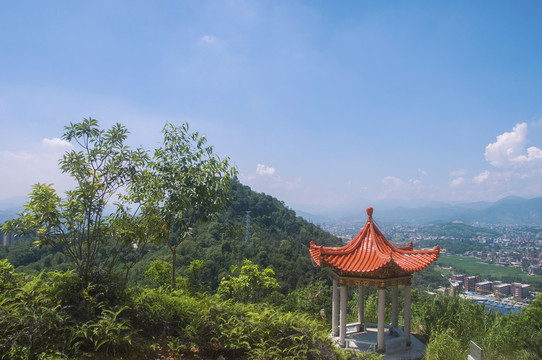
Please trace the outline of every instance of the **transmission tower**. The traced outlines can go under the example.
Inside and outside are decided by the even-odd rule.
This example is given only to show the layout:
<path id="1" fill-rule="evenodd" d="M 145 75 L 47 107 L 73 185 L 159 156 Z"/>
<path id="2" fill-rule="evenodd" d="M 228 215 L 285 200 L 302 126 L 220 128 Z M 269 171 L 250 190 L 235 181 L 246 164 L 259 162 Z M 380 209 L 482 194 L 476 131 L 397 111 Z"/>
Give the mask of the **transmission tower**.
<path id="1" fill-rule="evenodd" d="M 245 238 L 247 245 L 250 245 L 251 236 L 250 225 L 250 212 L 252 211 L 246 211 L 246 229 Z"/>

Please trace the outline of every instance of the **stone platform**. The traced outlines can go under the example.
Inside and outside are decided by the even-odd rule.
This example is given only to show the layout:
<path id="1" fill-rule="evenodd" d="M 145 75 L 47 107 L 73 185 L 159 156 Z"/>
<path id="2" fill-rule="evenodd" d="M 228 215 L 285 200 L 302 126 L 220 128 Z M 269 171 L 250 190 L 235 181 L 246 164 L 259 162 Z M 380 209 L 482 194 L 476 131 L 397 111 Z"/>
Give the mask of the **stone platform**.
<path id="1" fill-rule="evenodd" d="M 390 360 L 413 360 L 422 359 L 425 354 L 426 346 L 415 337 L 411 335 L 410 338 L 411 343 L 409 347 L 406 346 L 404 334 L 402 329 L 394 328 L 390 330 L 389 326 L 384 335 L 384 341 L 386 345 L 386 351 L 383 355 L 383 359 Z M 345 347 L 362 351 L 371 352 L 376 352 L 377 346 L 377 337 L 378 333 L 376 328 L 368 328 L 363 331 L 356 331 L 355 327 L 348 327 Z M 338 343 L 339 343 L 339 337 L 332 337 Z"/>

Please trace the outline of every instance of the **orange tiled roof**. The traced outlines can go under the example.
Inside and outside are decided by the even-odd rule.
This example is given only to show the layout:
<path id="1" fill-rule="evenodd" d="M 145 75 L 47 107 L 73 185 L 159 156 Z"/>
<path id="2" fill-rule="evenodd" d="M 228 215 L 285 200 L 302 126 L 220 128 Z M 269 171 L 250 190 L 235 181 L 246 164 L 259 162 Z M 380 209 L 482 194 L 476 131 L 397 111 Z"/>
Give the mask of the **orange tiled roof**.
<path id="1" fill-rule="evenodd" d="M 364 276 L 377 273 L 385 267 L 398 274 L 411 274 L 427 267 L 439 257 L 440 247 L 430 250 L 414 251 L 412 243 L 404 247 L 395 247 L 389 242 L 374 223 L 372 219 L 373 208 L 367 208 L 368 219 L 366 224 L 359 234 L 346 245 L 341 247 L 333 247 L 317 246 L 311 240 L 310 251 L 313 260 L 319 267 L 329 267 L 338 272 Z"/>

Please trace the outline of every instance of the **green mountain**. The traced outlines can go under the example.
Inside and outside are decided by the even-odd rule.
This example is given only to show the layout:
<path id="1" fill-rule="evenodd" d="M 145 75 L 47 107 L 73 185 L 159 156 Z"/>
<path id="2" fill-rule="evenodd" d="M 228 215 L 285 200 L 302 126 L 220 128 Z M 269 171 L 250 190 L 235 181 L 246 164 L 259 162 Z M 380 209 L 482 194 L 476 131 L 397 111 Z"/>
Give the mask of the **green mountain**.
<path id="1" fill-rule="evenodd" d="M 191 235 L 178 248 L 177 266 L 181 275 L 186 274 L 190 263 L 194 260 L 204 260 L 204 267 L 197 271 L 199 280 L 210 290 L 216 290 L 221 279 L 229 273 L 231 265 L 242 265 L 244 259 L 248 259 L 264 268 L 269 267 L 273 269 L 284 293 L 292 291 L 297 287 L 305 285 L 318 279 L 326 279 L 328 273 L 312 264 L 308 249 L 310 241 L 327 246 L 337 246 L 342 245 L 341 241 L 318 227 L 297 216 L 293 210 L 287 208 L 284 203 L 270 196 L 252 191 L 248 186 L 235 182 L 231 186 L 232 200 L 225 210 L 212 221 L 195 226 Z M 39 249 L 31 248 L 33 242 L 29 239 L 7 247 L 0 247 L 0 258 L 6 258 L 20 271 L 37 273 L 43 270 L 59 269 L 64 270 L 70 267 L 60 255 L 49 248 Z M 166 246 L 151 245 L 129 274 L 132 281 L 143 284 L 147 281 L 144 274 L 153 260 L 170 261 L 171 255 Z M 247 211 L 250 211 L 249 241 L 246 236 Z"/>

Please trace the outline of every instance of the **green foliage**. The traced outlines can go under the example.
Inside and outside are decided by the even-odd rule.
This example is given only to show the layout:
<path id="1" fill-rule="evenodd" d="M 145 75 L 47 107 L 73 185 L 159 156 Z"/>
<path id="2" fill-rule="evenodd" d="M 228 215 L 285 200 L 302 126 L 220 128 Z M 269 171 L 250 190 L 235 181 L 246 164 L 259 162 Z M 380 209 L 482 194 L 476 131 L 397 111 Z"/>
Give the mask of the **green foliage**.
<path id="1" fill-rule="evenodd" d="M 223 299 L 217 295 L 182 290 L 138 288 L 115 296 L 115 282 L 105 282 L 97 284 L 83 282 L 76 271 L 45 273 L 39 276 L 25 276 L 15 273 L 11 264 L 4 260 L 0 264 L 0 359 L 84 358 L 94 354 L 124 358 L 138 351 L 140 356 L 151 358 L 158 347 L 182 357 L 196 348 L 200 356 L 234 358 L 277 359 L 377 359 L 376 355 L 346 352 L 335 347 L 328 337 L 328 326 L 316 313 L 325 297 L 330 298 L 329 286 L 322 282 L 300 288 L 288 297 L 284 307 L 301 308 L 304 312 L 293 311 L 289 312 L 265 303 L 246 303 Z M 460 298 L 447 296 L 425 297 L 413 292 L 413 329 L 428 337 L 427 358 L 436 359 L 466 358 L 470 339 L 482 347 L 487 357 L 493 359 L 539 359 L 542 328 L 542 298 L 538 298 L 520 313 L 508 316 L 486 311 L 482 306 Z M 238 268 L 237 276 L 252 274 L 261 275 L 266 271 L 247 261 L 245 272 Z M 369 292 L 366 301 L 366 320 L 377 300 L 373 293 Z M 191 268 L 196 273 L 205 265 L 202 261 L 194 261 Z"/>
<path id="2" fill-rule="evenodd" d="M 79 274 L 72 271 L 65 272 L 55 272 L 45 273 L 44 276 L 48 281 L 48 297 L 58 302 L 66 313 L 77 322 L 87 322 L 95 319 L 103 313 L 104 309 L 112 308 L 127 301 L 129 294 L 125 292 L 123 288 L 118 286 L 119 281 L 116 277 L 108 278 L 101 278 L 95 277 L 93 282 L 87 282 L 80 278 Z"/>
<path id="3" fill-rule="evenodd" d="M 491 359 L 538 359 L 541 352 L 540 346 L 542 338 L 542 313 L 540 305 L 540 298 L 536 300 L 521 313 L 508 316 L 486 310 L 483 306 L 461 298 L 439 295 L 428 301 L 416 302 L 414 308 L 414 323 L 418 325 L 418 330 L 429 337 L 429 342 L 427 350 L 427 358 L 446 359 L 465 358 L 469 348 L 469 342 L 472 340 L 484 350 L 484 355 Z"/>
<path id="4" fill-rule="evenodd" d="M 450 328 L 436 334 L 435 335 L 427 347 L 425 356 L 427 359 L 442 360 L 454 360 L 467 358 L 467 353 L 464 347 L 456 337 L 454 333 Z"/>
<path id="5" fill-rule="evenodd" d="M 239 268 L 235 265 L 231 267 L 231 273 L 227 278 L 223 278 L 218 288 L 218 293 L 228 298 L 232 298 L 244 302 L 252 302 L 263 301 L 272 291 L 281 288 L 274 276 L 275 272 L 271 269 L 267 268 L 261 271 L 259 265 L 254 264 L 249 260 L 245 259 L 243 267 Z"/>
<path id="6" fill-rule="evenodd" d="M 4 284 L 10 284 L 2 288 L 0 295 L 0 359 L 22 359 L 53 358 L 55 355 L 69 353 L 70 349 L 69 343 L 65 341 L 70 335 L 69 326 L 71 322 L 70 317 L 63 311 L 58 302 L 48 296 L 48 283 L 43 281 L 41 276 L 24 278 L 21 274 L 13 274 L 5 260 L 2 265 Z M 8 274 L 9 280 L 4 276 Z"/>
<path id="7" fill-rule="evenodd" d="M 9 263 L 7 259 L 3 259 L 5 260 L 0 260 L 0 292 L 6 292 L 11 290 L 15 287 L 21 283 L 22 278 L 22 274 L 18 274 L 14 273 L 14 269 L 13 265 Z"/>
<path id="8" fill-rule="evenodd" d="M 17 219 L 6 222 L 2 228 L 3 231 L 16 231 L 23 234 L 35 234 L 37 247 L 51 246 L 71 259 L 76 269 L 83 279 L 89 282 L 95 272 L 104 272 L 111 273 L 118 255 L 98 258 L 99 251 L 111 240 L 113 230 L 117 227 L 115 215 L 105 216 L 104 211 L 105 207 L 118 190 L 131 181 L 146 163 L 147 157 L 142 149 L 131 150 L 124 145 L 127 134 L 126 128 L 118 124 L 106 131 L 100 129 L 96 120 L 90 118 L 66 127 L 62 139 L 75 142 L 80 148 L 79 152 L 75 149 L 64 154 L 59 163 L 61 171 L 71 176 L 77 183 L 75 189 L 66 192 L 63 200 L 49 184 L 35 184 L 23 212 Z"/>
<path id="9" fill-rule="evenodd" d="M 286 298 L 284 308 L 288 311 L 299 311 L 316 316 L 320 315 L 321 309 L 324 309 L 326 314 L 331 314 L 331 304 L 332 294 L 331 287 L 322 280 L 316 282 L 300 288 L 288 294 Z"/>
<path id="10" fill-rule="evenodd" d="M 414 287 L 421 288 L 433 291 L 434 289 L 438 289 L 440 287 L 446 287 L 449 285 L 448 278 L 444 276 L 437 266 L 434 263 L 422 270 L 413 274 L 412 282 Z"/>
<path id="11" fill-rule="evenodd" d="M 512 315 L 512 320 L 509 327 L 510 335 L 510 340 L 512 340 L 512 347 L 532 350 L 536 354 L 542 354 L 542 295 L 538 295 L 531 303 L 518 314 Z"/>
<path id="12" fill-rule="evenodd" d="M 487 333 L 493 323 L 495 317 L 495 313 L 485 311 L 483 307 L 473 302 L 457 297 L 453 297 L 442 295 L 434 297 L 432 302 L 424 304 L 419 310 L 418 314 L 422 331 L 431 337 L 446 330 L 450 330 L 463 341 L 462 345 L 466 346 L 469 340 L 475 340 L 482 334 Z"/>
<path id="13" fill-rule="evenodd" d="M 305 314 L 294 312 L 281 312 L 277 308 L 263 304 L 247 304 L 222 299 L 217 296 L 200 295 L 195 297 L 184 294 L 178 290 L 171 292 L 161 289 L 146 289 L 138 297 L 134 305 L 134 324 L 140 327 L 143 334 L 165 333 L 170 339 L 167 346 L 176 352 L 181 352 L 192 347 L 197 347 L 201 353 L 214 357 L 221 354 L 228 358 L 236 358 L 245 356 L 256 359 L 336 359 L 359 358 L 352 354 L 348 354 L 336 348 L 327 336 L 327 331 L 323 323 Z"/>
<path id="14" fill-rule="evenodd" d="M 221 353 L 228 358 L 237 358 L 246 355 L 253 359 L 335 359 L 358 358 L 358 355 L 348 355 L 334 346 L 322 323 L 305 314 L 293 312 L 289 313 L 284 313 L 271 306 L 260 304 L 246 304 L 234 302 L 230 300 L 223 301 L 216 297 L 207 297 L 202 304 L 203 310 L 187 328 L 193 342 L 197 344 L 204 353 L 214 354 Z"/>
<path id="15" fill-rule="evenodd" d="M 156 260 L 151 262 L 149 268 L 145 273 L 145 277 L 152 280 L 153 284 L 160 287 L 167 288 L 171 286 L 171 279 L 172 265 L 173 264 L 158 260 Z"/>
<path id="16" fill-rule="evenodd" d="M 326 246 L 337 246 L 341 244 L 340 240 L 314 225 L 307 222 L 285 207 L 283 203 L 268 195 L 256 193 L 234 180 L 230 185 L 230 192 L 233 199 L 215 219 L 195 225 L 191 235 L 179 246 L 178 255 L 181 273 L 188 273 L 188 264 L 195 259 L 204 260 L 204 267 L 197 272 L 205 282 L 206 287 L 212 292 L 218 288 L 221 279 L 228 276 L 231 266 L 241 264 L 246 258 L 263 268 L 272 268 L 275 272 L 275 276 L 281 287 L 280 292 L 284 295 L 308 285 L 314 281 L 328 279 L 328 271 L 314 267 L 307 248 L 311 240 Z M 248 245 L 245 238 L 246 211 L 250 209 L 250 228 L 251 236 Z M 155 253 L 156 258 L 165 259 L 164 252 Z"/>
<path id="17" fill-rule="evenodd" d="M 201 306 L 201 302 L 196 298 L 185 296 L 181 290 L 170 291 L 163 288 L 153 289 L 143 288 L 135 298 L 133 304 L 133 323 L 141 329 L 143 333 L 158 334 L 164 332 L 168 335 L 179 337 L 184 335 L 183 331 L 193 318 L 197 316 L 197 311 Z"/>
<path id="18" fill-rule="evenodd" d="M 269 267 L 276 271 L 275 276 L 281 287 L 280 292 L 275 294 L 275 301 L 279 301 L 280 294 L 284 296 L 298 288 L 302 288 L 316 281 L 328 279 L 328 270 L 314 267 L 308 251 L 308 245 L 311 240 L 326 246 L 337 246 L 341 244 L 340 240 L 312 224 L 308 223 L 271 196 L 256 193 L 234 180 L 230 185 L 230 193 L 233 199 L 218 216 L 204 223 L 197 223 L 193 226 L 191 235 L 179 245 L 176 264 L 178 269 L 177 276 L 185 276 L 188 282 L 194 281 L 198 291 L 216 291 L 222 278 L 227 276 L 232 265 L 241 264 L 245 258 L 264 268 Z M 67 258 L 52 248 L 30 248 L 31 238 L 6 247 L 0 247 L 0 258 L 5 257 L 9 259 L 18 271 L 36 274 L 44 270 L 54 270 L 65 271 L 71 268 Z M 129 280 L 140 285 L 151 285 L 152 280 L 146 277 L 145 273 L 149 268 L 152 261 L 167 261 L 171 263 L 171 253 L 168 247 L 154 244 L 156 237 L 151 237 L 149 241 L 136 249 L 129 245 L 116 259 L 118 270 L 127 269 L 134 265 L 129 274 Z M 101 263 L 110 261 L 109 257 L 120 249 L 120 243 L 128 243 L 129 234 L 114 230 L 111 240 L 97 253 L 97 261 Z M 245 239 L 246 209 L 251 209 L 251 240 L 248 246 Z M 203 260 L 203 267 L 192 273 L 195 277 L 190 280 L 191 272 L 189 265 L 193 260 Z M 151 226 L 152 219 L 143 220 L 137 215 L 132 219 L 139 222 L 137 226 Z M 142 230 L 133 230 L 134 233 L 145 234 Z M 134 203 L 142 199 L 133 198 Z M 127 224 L 124 229 L 132 229 Z M 121 279 L 121 287 L 126 279 Z M 133 239 L 140 235 L 134 234 Z"/>
<path id="19" fill-rule="evenodd" d="M 235 167 L 230 166 L 229 158 L 221 159 L 215 154 L 212 146 L 207 146 L 205 137 L 200 135 L 196 132 L 190 133 L 188 123 L 178 126 L 168 124 L 163 128 L 164 139 L 162 147 L 155 150 L 148 174 L 135 188 L 139 194 L 144 190 L 148 195 L 146 199 L 148 208 L 154 209 L 152 216 L 160 220 L 164 229 L 162 241 L 166 243 L 172 255 L 172 288 L 176 287 L 176 264 L 177 248 L 191 233 L 196 222 L 203 222 L 208 220 L 224 207 L 229 199 L 229 183 L 235 176 L 237 172 Z"/>
<path id="20" fill-rule="evenodd" d="M 89 343 L 95 352 L 103 346 L 107 347 L 105 353 L 115 355 L 116 349 L 123 345 L 127 345 L 132 343 L 131 338 L 138 330 L 133 329 L 130 325 L 128 320 L 124 319 L 119 319 L 119 314 L 126 308 L 122 308 L 115 310 L 104 309 L 96 321 L 92 320 L 81 325 L 74 333 L 71 340 L 75 347 L 81 346 L 85 342 Z"/>
<path id="21" fill-rule="evenodd" d="M 202 270 L 206 264 L 203 260 L 195 259 L 190 264 L 188 268 L 188 273 L 186 279 L 186 286 L 189 292 L 196 293 L 205 291 L 206 287 L 204 279 L 202 275 Z"/>

